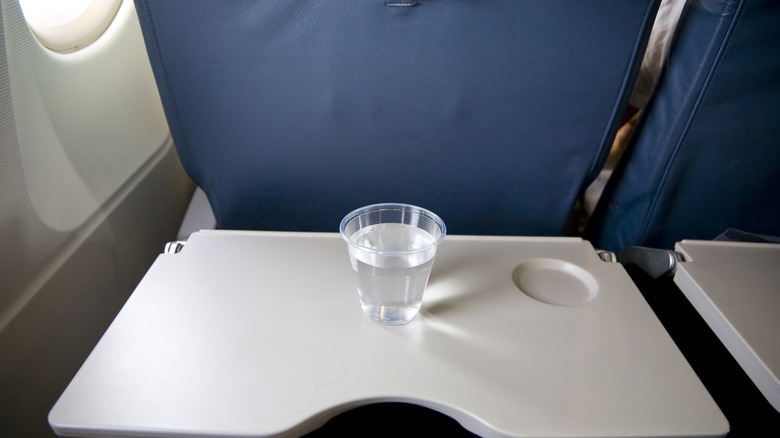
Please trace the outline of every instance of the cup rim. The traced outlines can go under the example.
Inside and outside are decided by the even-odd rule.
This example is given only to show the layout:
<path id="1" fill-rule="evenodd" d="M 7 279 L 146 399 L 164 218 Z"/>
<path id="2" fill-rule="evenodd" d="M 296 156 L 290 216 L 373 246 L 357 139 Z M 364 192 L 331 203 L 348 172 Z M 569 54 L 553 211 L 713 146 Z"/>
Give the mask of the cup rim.
<path id="1" fill-rule="evenodd" d="M 425 208 L 410 204 L 402 203 L 378 203 L 361 207 L 352 211 L 344 216 L 339 226 L 339 232 L 342 238 L 351 246 L 374 254 L 381 255 L 412 254 L 427 251 L 438 246 L 444 239 L 447 233 L 446 226 L 443 220 L 436 214 Z M 401 210 L 412 211 L 428 217 L 438 224 L 441 229 L 441 233 L 433 243 L 417 249 L 400 251 L 401 250 L 379 250 L 355 243 L 345 233 L 346 225 L 357 216 L 372 211 L 377 211 L 379 210 Z"/>

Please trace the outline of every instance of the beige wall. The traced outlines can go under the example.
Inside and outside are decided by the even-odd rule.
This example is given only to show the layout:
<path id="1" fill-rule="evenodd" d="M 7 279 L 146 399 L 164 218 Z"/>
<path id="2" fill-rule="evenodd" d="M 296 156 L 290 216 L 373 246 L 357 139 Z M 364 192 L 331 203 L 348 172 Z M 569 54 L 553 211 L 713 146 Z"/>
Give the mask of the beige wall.
<path id="1" fill-rule="evenodd" d="M 171 141 L 131 0 L 125 0 L 111 25 L 95 43 L 69 54 L 54 53 L 40 45 L 31 33 L 15 0 L 2 0 L 2 39 L 0 60 L 0 436 L 51 436 L 45 416 L 166 241 L 174 239 L 194 186 L 182 170 Z"/>

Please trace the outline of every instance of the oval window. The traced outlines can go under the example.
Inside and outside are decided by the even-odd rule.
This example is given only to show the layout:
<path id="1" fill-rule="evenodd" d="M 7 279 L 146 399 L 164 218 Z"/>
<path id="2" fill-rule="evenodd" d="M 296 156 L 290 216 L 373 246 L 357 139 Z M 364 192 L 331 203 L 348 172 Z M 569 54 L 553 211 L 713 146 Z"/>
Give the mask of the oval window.
<path id="1" fill-rule="evenodd" d="M 20 5 L 28 25 L 35 36 L 43 46 L 55 52 L 64 53 L 73 52 L 89 45 L 103 34 L 114 18 L 123 0 L 20 0 Z"/>

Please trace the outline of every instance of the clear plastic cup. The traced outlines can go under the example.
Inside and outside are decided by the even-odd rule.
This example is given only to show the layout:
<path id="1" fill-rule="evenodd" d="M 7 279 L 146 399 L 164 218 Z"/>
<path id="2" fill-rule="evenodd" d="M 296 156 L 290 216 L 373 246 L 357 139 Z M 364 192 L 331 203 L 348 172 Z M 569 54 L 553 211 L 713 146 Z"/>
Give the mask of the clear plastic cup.
<path id="1" fill-rule="evenodd" d="M 442 242 L 446 234 L 445 224 L 437 215 L 423 208 L 405 204 L 386 203 L 366 206 L 349 213 L 340 223 L 340 233 L 347 243 L 362 308 L 372 321 L 385 325 L 397 325 L 406 323 L 413 319 L 419 311 L 438 245 Z"/>

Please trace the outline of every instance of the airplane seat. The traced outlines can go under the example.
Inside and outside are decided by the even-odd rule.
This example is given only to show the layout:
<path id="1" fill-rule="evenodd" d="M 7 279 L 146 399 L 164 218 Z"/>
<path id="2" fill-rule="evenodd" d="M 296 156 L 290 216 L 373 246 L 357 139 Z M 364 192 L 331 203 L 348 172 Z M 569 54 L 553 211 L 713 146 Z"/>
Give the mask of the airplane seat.
<path id="1" fill-rule="evenodd" d="M 770 0 L 697 0 L 688 2 L 682 13 L 665 71 L 626 152 L 607 185 L 584 234 L 597 247 L 618 252 L 633 245 L 672 249 L 677 241 L 684 239 L 712 239 L 731 227 L 755 234 L 780 235 L 780 91 L 780 3 Z"/>
<path id="2" fill-rule="evenodd" d="M 564 233 L 578 196 L 601 169 L 626 105 L 658 6 L 658 0 L 616 0 L 600 8 L 562 0 L 521 2 L 506 0 L 484 2 L 463 0 L 394 2 L 380 0 L 231 2 L 151 0 L 134 0 L 171 132 L 184 167 L 206 194 L 220 228 L 307 231 L 335 231 L 343 215 L 363 205 L 382 202 L 404 202 L 423 206 L 440 214 L 453 234 L 558 235 Z"/>

